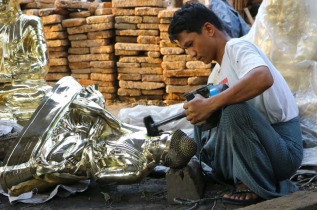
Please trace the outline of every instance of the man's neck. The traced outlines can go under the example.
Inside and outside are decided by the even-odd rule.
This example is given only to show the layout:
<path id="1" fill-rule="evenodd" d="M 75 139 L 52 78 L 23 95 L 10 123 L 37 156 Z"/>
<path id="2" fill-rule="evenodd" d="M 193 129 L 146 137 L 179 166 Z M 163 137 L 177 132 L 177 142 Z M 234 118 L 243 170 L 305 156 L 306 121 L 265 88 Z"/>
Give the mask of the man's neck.
<path id="1" fill-rule="evenodd" d="M 217 40 L 218 44 L 218 46 L 216 58 L 217 63 L 220 65 L 222 64 L 222 60 L 224 55 L 226 43 L 231 39 L 226 33 L 219 31 Z"/>

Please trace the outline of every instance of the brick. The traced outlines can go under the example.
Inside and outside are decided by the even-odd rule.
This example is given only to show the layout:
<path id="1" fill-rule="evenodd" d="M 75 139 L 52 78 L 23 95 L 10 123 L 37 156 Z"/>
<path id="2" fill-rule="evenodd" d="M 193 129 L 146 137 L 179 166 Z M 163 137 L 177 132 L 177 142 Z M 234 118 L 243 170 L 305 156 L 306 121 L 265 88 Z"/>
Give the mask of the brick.
<path id="1" fill-rule="evenodd" d="M 79 12 L 73 12 L 69 14 L 69 17 L 72 18 L 83 18 L 90 17 L 91 13 L 88 11 L 81 11 Z"/>
<path id="2" fill-rule="evenodd" d="M 159 32 L 158 30 L 116 30 L 116 35 L 123 36 L 142 36 L 140 35 L 149 36 L 156 36 L 160 33 Z"/>
<path id="3" fill-rule="evenodd" d="M 168 106 L 176 104 L 183 103 L 183 101 L 175 100 L 166 100 L 164 101 L 167 106 Z"/>
<path id="4" fill-rule="evenodd" d="M 122 80 L 129 81 L 133 80 L 137 81 L 141 80 L 141 75 L 139 74 L 118 74 L 118 80 Z"/>
<path id="5" fill-rule="evenodd" d="M 28 10 L 23 10 L 23 13 L 27 15 L 30 15 L 39 16 L 39 9 L 26 9 Z"/>
<path id="6" fill-rule="evenodd" d="M 106 30 L 111 29 L 114 27 L 114 23 L 103 23 L 101 24 L 93 24 L 85 25 L 77 27 L 67 28 L 67 32 L 70 34 L 78 34 L 90 32 Z"/>
<path id="7" fill-rule="evenodd" d="M 77 79 L 77 80 L 81 85 L 86 86 L 93 85 L 97 84 L 97 81 L 93 81 L 89 79 Z"/>
<path id="8" fill-rule="evenodd" d="M 99 8 L 95 11 L 95 15 L 98 16 L 104 15 L 108 15 L 112 14 L 112 9 L 110 8 Z"/>
<path id="9" fill-rule="evenodd" d="M 155 24 L 147 23 L 149 24 L 145 23 L 140 23 L 142 24 L 137 24 L 138 29 L 152 30 L 159 29 L 159 24 Z"/>
<path id="10" fill-rule="evenodd" d="M 141 63 L 141 67 L 161 67 L 161 64 L 159 63 Z"/>
<path id="11" fill-rule="evenodd" d="M 164 55 L 163 57 L 163 61 L 167 62 L 180 61 L 186 61 L 186 55 Z"/>
<path id="12" fill-rule="evenodd" d="M 69 55 L 68 58 L 69 62 L 73 62 L 90 61 L 107 61 L 115 59 L 113 58 L 115 57 L 111 54 L 89 54 L 87 55 Z"/>
<path id="13" fill-rule="evenodd" d="M 205 68 L 205 69 L 207 68 L 211 68 L 211 64 L 204 64 L 203 62 L 199 61 L 189 61 L 186 63 L 186 67 L 190 69 Z"/>
<path id="14" fill-rule="evenodd" d="M 39 11 L 39 15 L 40 17 L 45 16 L 54 15 L 52 14 L 57 14 L 65 16 L 69 14 L 70 12 L 67 10 L 59 8 L 47 8 L 43 9 L 40 9 Z"/>
<path id="15" fill-rule="evenodd" d="M 164 99 L 169 100 L 173 100 L 184 101 L 185 99 L 182 93 L 167 93 L 166 95 L 165 93 Z"/>
<path id="16" fill-rule="evenodd" d="M 113 61 L 91 61 L 90 64 L 91 67 L 98 68 L 114 68 L 115 66 L 115 62 Z"/>
<path id="17" fill-rule="evenodd" d="M 144 44 L 159 44 L 160 42 L 160 38 L 156 36 L 138 36 L 137 39 L 137 43 Z"/>
<path id="18" fill-rule="evenodd" d="M 181 8 L 173 8 L 171 9 L 161 10 L 158 15 L 158 18 L 172 18 L 175 12 Z"/>
<path id="19" fill-rule="evenodd" d="M 115 87 L 99 87 L 98 90 L 103 93 L 116 93 L 117 92 L 117 88 Z"/>
<path id="20" fill-rule="evenodd" d="M 53 8 L 54 6 L 54 4 L 50 4 L 38 2 L 31 2 L 33 3 L 28 3 L 24 5 L 24 9 L 33 9 L 38 8 L 36 9 L 45 8 Z"/>
<path id="21" fill-rule="evenodd" d="M 124 50 L 141 51 L 146 51 L 150 49 L 152 50 L 150 51 L 159 51 L 160 49 L 158 45 L 150 44 L 140 44 L 130 43 L 132 44 L 126 43 L 116 43 L 115 45 L 115 49 L 118 50 Z"/>
<path id="22" fill-rule="evenodd" d="M 54 4 L 55 2 L 55 0 L 37 0 L 38 2 L 45 3 L 49 3 Z"/>
<path id="23" fill-rule="evenodd" d="M 137 25 L 135 24 L 125 23 L 121 23 L 117 24 L 116 22 L 115 27 L 116 29 L 121 30 L 132 30 L 137 29 Z"/>
<path id="24" fill-rule="evenodd" d="M 87 68 L 85 69 L 73 69 L 71 70 L 72 74 L 90 74 L 91 72 L 91 68 Z M 87 78 L 88 79 L 91 77 Z M 85 78 L 80 78 L 83 79 Z"/>
<path id="25" fill-rule="evenodd" d="M 160 45 L 161 48 L 172 47 L 179 47 L 179 45 L 178 44 L 174 42 L 170 42 L 169 40 L 161 40 Z"/>
<path id="26" fill-rule="evenodd" d="M 89 40 L 85 40 L 71 41 L 71 46 L 75 48 L 78 47 L 93 47 L 107 45 L 111 42 L 110 41 L 109 39 L 91 39 Z"/>
<path id="27" fill-rule="evenodd" d="M 105 73 L 106 74 L 115 73 L 115 69 L 113 68 L 107 68 L 109 69 L 105 68 L 92 68 L 91 71 L 91 73 Z"/>
<path id="28" fill-rule="evenodd" d="M 66 52 L 48 52 L 49 59 L 50 58 L 66 58 L 68 55 L 68 53 Z"/>
<path id="29" fill-rule="evenodd" d="M 135 14 L 135 10 L 133 9 L 128 9 L 116 8 L 112 8 L 112 14 L 116 16 L 134 16 Z"/>
<path id="30" fill-rule="evenodd" d="M 158 89 L 154 90 L 141 90 L 141 94 L 144 95 L 162 95 L 166 92 L 165 91 L 164 89 Z"/>
<path id="31" fill-rule="evenodd" d="M 100 2 L 98 8 L 106 8 L 111 9 L 112 7 L 112 2 L 102 2 L 101 4 Z"/>
<path id="32" fill-rule="evenodd" d="M 50 32 L 56 32 L 65 31 L 62 25 L 60 24 L 56 24 L 54 25 L 48 25 L 43 27 L 45 33 Z"/>
<path id="33" fill-rule="evenodd" d="M 61 73 L 65 73 L 70 71 L 69 70 L 68 66 L 50 66 L 49 68 L 49 72 Z"/>
<path id="34" fill-rule="evenodd" d="M 162 32 L 168 32 L 169 24 L 159 24 L 159 30 Z"/>
<path id="35" fill-rule="evenodd" d="M 142 81 L 151 82 L 163 82 L 164 80 L 163 75 L 142 75 Z"/>
<path id="36" fill-rule="evenodd" d="M 118 23 L 135 23 L 135 24 L 143 22 L 142 21 L 142 17 L 140 16 L 116 16 L 115 18 L 115 22 Z"/>
<path id="37" fill-rule="evenodd" d="M 166 86 L 165 85 L 164 83 L 152 82 L 141 82 L 129 81 L 125 81 L 121 80 L 120 82 L 119 80 L 119 87 L 123 88 L 134 89 L 145 89 L 149 90 L 162 88 Z"/>
<path id="38" fill-rule="evenodd" d="M 170 24 L 171 23 L 171 19 L 169 18 L 160 18 L 160 23 L 163 24 Z"/>
<path id="39" fill-rule="evenodd" d="M 69 48 L 68 51 L 69 54 L 73 54 L 77 55 L 88 54 L 90 53 L 90 49 L 87 47 L 78 47 L 74 48 Z"/>
<path id="40" fill-rule="evenodd" d="M 99 84 L 99 86 L 106 87 L 116 87 L 117 86 L 117 82 L 115 81 L 97 81 L 97 84 Z"/>
<path id="41" fill-rule="evenodd" d="M 66 39 L 68 36 L 67 32 L 46 32 L 45 34 L 45 38 L 48 40 L 61 39 Z"/>
<path id="42" fill-rule="evenodd" d="M 101 81 L 114 81 L 116 80 L 116 76 L 113 74 L 109 74 L 95 73 L 91 73 L 91 75 L 90 75 L 92 80 Z"/>
<path id="43" fill-rule="evenodd" d="M 159 12 L 159 11 L 163 10 L 163 8 L 147 7 L 136 7 L 135 10 L 135 15 L 144 16 L 157 16 Z"/>
<path id="44" fill-rule="evenodd" d="M 167 77 L 185 77 L 202 76 L 209 76 L 211 71 L 210 69 L 188 69 L 184 70 L 172 70 L 164 71 L 164 76 Z"/>
<path id="45" fill-rule="evenodd" d="M 141 67 L 140 64 L 141 63 L 127 63 L 117 62 L 117 67 L 120 68 L 136 68 Z"/>
<path id="46" fill-rule="evenodd" d="M 159 23 L 159 18 L 152 16 L 143 16 L 143 18 L 142 22 L 145 23 Z"/>
<path id="47" fill-rule="evenodd" d="M 116 94 L 104 93 L 102 93 L 102 94 L 106 100 L 112 100 L 116 98 L 118 96 Z"/>
<path id="48" fill-rule="evenodd" d="M 88 38 L 87 34 L 77 34 L 73 35 L 69 35 L 68 38 L 70 41 L 81 40 L 86 40 Z"/>
<path id="49" fill-rule="evenodd" d="M 170 85 L 166 85 L 166 92 L 169 93 L 185 93 L 189 92 L 193 90 L 201 87 L 201 85 L 191 86 L 188 85 L 184 86 Z"/>
<path id="50" fill-rule="evenodd" d="M 184 49 L 183 49 L 179 47 L 168 47 L 164 48 L 160 48 L 162 49 L 160 51 L 162 55 L 170 55 L 175 54 L 173 55 L 177 54 L 181 54 L 184 53 Z"/>
<path id="51" fill-rule="evenodd" d="M 188 78 L 166 78 L 165 81 L 166 84 L 171 85 L 188 85 Z"/>
<path id="52" fill-rule="evenodd" d="M 192 77 L 188 78 L 188 84 L 191 85 L 202 85 L 207 84 L 208 79 L 207 75 L 206 77 Z"/>
<path id="53" fill-rule="evenodd" d="M 130 55 L 139 55 L 139 51 L 134 51 L 120 50 L 115 50 L 115 55 L 125 55 L 129 56 Z"/>
<path id="54" fill-rule="evenodd" d="M 20 0 L 20 4 L 25 4 L 34 2 L 36 0 Z"/>
<path id="55" fill-rule="evenodd" d="M 168 32 L 160 32 L 160 39 L 170 41 Z"/>
<path id="56" fill-rule="evenodd" d="M 114 36 L 114 31 L 112 30 L 108 30 L 106 31 L 89 32 L 88 35 L 88 39 L 97 39 L 110 38 Z"/>
<path id="57" fill-rule="evenodd" d="M 66 51 L 67 53 L 67 47 L 49 47 L 48 46 L 47 51 L 52 52 L 57 52 Z"/>
<path id="58" fill-rule="evenodd" d="M 156 52 L 150 51 L 146 54 L 151 58 L 158 58 L 162 55 L 161 54 L 160 52 Z"/>
<path id="59" fill-rule="evenodd" d="M 42 17 L 42 21 L 43 25 L 55 24 L 63 22 L 61 21 L 64 20 L 65 17 L 60 15 L 54 14 L 56 15 L 51 15 L 44 17 Z"/>
<path id="60" fill-rule="evenodd" d="M 119 88 L 118 91 L 118 95 L 121 96 L 141 96 L 141 91 L 138 89 L 131 89 Z"/>
<path id="61" fill-rule="evenodd" d="M 162 68 L 165 70 L 176 70 L 185 69 L 186 62 L 182 61 L 177 61 L 173 62 L 162 62 Z"/>
<path id="62" fill-rule="evenodd" d="M 127 43 L 137 43 L 137 39 L 138 37 L 121 36 L 115 36 L 115 40 L 116 42 Z"/>
<path id="63" fill-rule="evenodd" d="M 95 7 L 98 7 L 99 3 L 97 2 L 84 2 L 74 1 L 60 0 L 56 0 L 55 3 L 55 7 L 58 8 L 75 9 L 88 9 L 93 6 L 96 5 Z"/>
<path id="64" fill-rule="evenodd" d="M 74 73 L 76 74 L 73 73 L 70 75 L 76 79 L 90 79 L 90 74 L 78 74 Z"/>
<path id="65" fill-rule="evenodd" d="M 69 63 L 69 67 L 71 70 L 78 69 L 82 69 L 89 68 L 90 66 L 90 62 L 77 62 L 73 63 L 71 62 Z"/>
<path id="66" fill-rule="evenodd" d="M 112 45 L 107 45 L 109 46 L 92 47 L 90 49 L 90 53 L 95 54 L 109 53 L 113 53 L 114 51 L 114 46 Z"/>
<path id="67" fill-rule="evenodd" d="M 47 47 L 60 47 L 67 46 L 69 45 L 69 41 L 67 40 L 47 40 L 46 43 Z"/>
<path id="68" fill-rule="evenodd" d="M 114 17 L 111 13 L 111 15 L 95 16 L 87 17 L 86 21 L 87 21 L 88 24 L 92 24 L 103 23 L 113 22 L 114 21 Z"/>
<path id="69" fill-rule="evenodd" d="M 161 0 L 128 0 L 130 1 L 124 0 L 113 0 L 112 3 L 113 7 L 163 7 L 163 1 Z"/>
<path id="70" fill-rule="evenodd" d="M 49 73 L 45 76 L 45 80 L 54 80 L 52 81 L 56 80 L 56 81 L 61 79 L 62 78 L 66 76 L 69 76 L 69 73 Z"/>
<path id="71" fill-rule="evenodd" d="M 161 68 L 119 68 L 117 69 L 118 73 L 128 73 L 145 74 L 162 74 L 162 72 L 163 72 Z"/>
<path id="72" fill-rule="evenodd" d="M 68 27 L 72 27 L 81 26 L 86 24 L 86 18 L 74 18 L 70 19 L 67 19 L 62 21 L 62 26 L 66 28 Z"/>
<path id="73" fill-rule="evenodd" d="M 52 66 L 61 66 L 68 65 L 68 61 L 67 58 L 54 58 L 49 60 L 49 65 Z"/>

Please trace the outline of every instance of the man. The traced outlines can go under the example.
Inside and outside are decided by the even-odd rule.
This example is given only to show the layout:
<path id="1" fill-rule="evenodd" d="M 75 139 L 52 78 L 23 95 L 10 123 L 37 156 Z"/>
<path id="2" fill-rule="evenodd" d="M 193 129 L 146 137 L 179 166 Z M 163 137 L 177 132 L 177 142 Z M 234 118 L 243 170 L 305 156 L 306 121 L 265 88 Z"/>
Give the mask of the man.
<path id="1" fill-rule="evenodd" d="M 194 124 L 201 122 L 212 116 L 215 111 L 222 108 L 222 115 L 217 127 L 211 131 L 202 131 L 200 126 L 195 126 L 194 130 L 195 140 L 198 146 L 197 156 L 204 162 L 213 168 L 215 175 L 224 182 L 235 185 L 236 191 L 230 195 L 224 195 L 224 200 L 237 203 L 250 204 L 256 202 L 260 199 L 269 199 L 285 195 L 294 192 L 297 188 L 289 179 L 296 171 L 301 163 L 303 155 L 301 133 L 298 115 L 298 108 L 291 92 L 282 76 L 260 50 L 254 44 L 242 39 L 231 39 L 223 30 L 221 20 L 210 10 L 200 3 L 189 2 L 175 13 L 169 28 L 169 33 L 171 41 L 177 40 L 182 47 L 187 50 L 188 54 L 207 64 L 214 60 L 220 65 L 220 69 L 212 72 L 213 80 L 228 84 L 229 89 L 209 98 L 204 98 L 198 95 L 191 101 L 184 105 L 187 120 Z"/>

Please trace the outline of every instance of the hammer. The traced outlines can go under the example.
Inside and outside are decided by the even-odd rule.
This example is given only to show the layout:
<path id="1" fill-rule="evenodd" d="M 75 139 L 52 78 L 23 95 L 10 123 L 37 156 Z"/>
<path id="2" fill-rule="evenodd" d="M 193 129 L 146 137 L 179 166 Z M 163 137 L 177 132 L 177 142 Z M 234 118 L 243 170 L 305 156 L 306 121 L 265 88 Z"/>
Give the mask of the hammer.
<path id="1" fill-rule="evenodd" d="M 146 127 L 148 136 L 157 136 L 159 135 L 159 131 L 158 127 L 166 124 L 172 121 L 180 119 L 187 116 L 186 115 L 185 112 L 180 112 L 182 113 L 179 113 L 167 118 L 155 123 L 154 122 L 153 118 L 150 116 L 148 116 L 143 119 L 145 127 Z"/>

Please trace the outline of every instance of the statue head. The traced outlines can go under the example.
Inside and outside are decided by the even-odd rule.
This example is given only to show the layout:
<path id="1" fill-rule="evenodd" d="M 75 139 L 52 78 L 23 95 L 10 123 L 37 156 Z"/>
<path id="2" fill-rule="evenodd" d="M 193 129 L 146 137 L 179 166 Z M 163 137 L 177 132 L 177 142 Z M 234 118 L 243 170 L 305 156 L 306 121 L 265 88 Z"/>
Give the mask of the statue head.
<path id="1" fill-rule="evenodd" d="M 20 4 L 20 0 L 0 0 L 0 19 L 1 17 L 1 16 L 6 15 L 12 14 L 21 13 Z"/>

